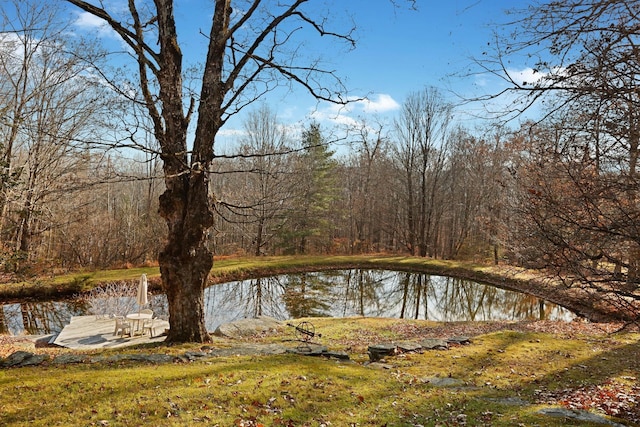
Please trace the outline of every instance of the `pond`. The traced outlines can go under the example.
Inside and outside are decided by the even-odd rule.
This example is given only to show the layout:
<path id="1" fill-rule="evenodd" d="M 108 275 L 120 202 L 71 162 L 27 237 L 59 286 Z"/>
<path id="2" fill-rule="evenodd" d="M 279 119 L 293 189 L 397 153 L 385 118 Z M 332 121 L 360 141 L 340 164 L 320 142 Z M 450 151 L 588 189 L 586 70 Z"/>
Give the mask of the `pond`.
<path id="1" fill-rule="evenodd" d="M 205 290 L 206 325 L 209 331 L 215 330 L 219 324 L 243 318 L 264 315 L 281 320 L 304 317 L 345 317 L 354 316 L 423 319 L 439 321 L 525 320 L 532 319 L 571 320 L 573 316 L 571 312 L 559 306 L 547 303 L 532 296 L 466 280 L 425 274 L 377 270 L 354 270 L 347 270 L 292 274 L 233 282 L 211 286 Z M 59 332 L 72 316 L 88 314 L 90 307 L 78 301 L 28 302 L 0 306 L 0 333 L 23 334 L 45 334 Z M 167 304 L 165 295 L 153 295 L 148 305 L 161 317 L 167 317 Z"/>

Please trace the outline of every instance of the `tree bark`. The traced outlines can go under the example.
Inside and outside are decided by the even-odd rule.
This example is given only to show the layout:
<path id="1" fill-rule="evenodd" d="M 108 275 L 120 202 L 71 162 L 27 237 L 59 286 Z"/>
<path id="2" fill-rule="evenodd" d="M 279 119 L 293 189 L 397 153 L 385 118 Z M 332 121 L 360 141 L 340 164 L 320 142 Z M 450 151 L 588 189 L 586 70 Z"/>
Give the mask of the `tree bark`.
<path id="1" fill-rule="evenodd" d="M 168 226 L 168 241 L 159 256 L 159 262 L 163 289 L 167 296 L 171 329 L 170 327 L 167 342 L 209 342 L 210 338 L 204 322 L 204 293 L 209 273 L 213 265 L 213 255 L 206 246 L 208 229 L 213 223 L 213 214 L 209 208 L 207 175 L 201 172 L 166 180 L 177 180 L 160 196 L 160 211 Z"/>

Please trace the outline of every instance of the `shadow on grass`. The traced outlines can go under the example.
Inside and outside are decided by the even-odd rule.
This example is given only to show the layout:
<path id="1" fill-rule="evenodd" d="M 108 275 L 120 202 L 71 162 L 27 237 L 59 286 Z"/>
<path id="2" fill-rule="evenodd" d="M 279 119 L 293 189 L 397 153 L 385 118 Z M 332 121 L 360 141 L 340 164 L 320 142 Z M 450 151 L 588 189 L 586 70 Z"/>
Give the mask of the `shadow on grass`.
<path id="1" fill-rule="evenodd" d="M 549 334 L 503 331 L 477 336 L 471 345 L 395 358 L 393 369 L 382 369 L 324 359 L 290 355 L 267 356 L 219 357 L 200 362 L 157 365 L 126 361 L 94 364 L 24 368 L 0 373 L 0 387 L 3 391 L 0 418 L 1 425 L 98 425 L 103 421 L 113 425 L 240 425 L 238 419 L 266 425 L 351 425 L 475 425 L 510 426 L 520 424 L 546 426 L 558 425 L 559 420 L 539 415 L 535 405 L 511 404 L 504 398 L 520 398 L 524 402 L 535 403 L 537 389 L 551 390 L 600 384 L 619 376 L 638 376 L 640 344 L 636 335 L 615 335 L 598 339 L 558 339 Z M 126 351 L 179 353 L 199 347 L 171 346 L 156 343 L 137 346 Z M 436 387 L 424 379 L 436 376 L 464 380 L 463 386 Z M 562 425 L 590 426 L 595 424 L 583 421 L 563 420 Z"/>
<path id="2" fill-rule="evenodd" d="M 616 407 L 617 392 L 603 393 L 601 397 L 588 391 L 608 386 L 613 382 L 623 383 L 636 382 L 640 375 L 640 342 L 635 335 L 613 335 L 597 339 L 551 339 L 545 334 L 524 334 L 513 332 L 504 332 L 479 338 L 485 342 L 484 354 L 469 351 L 464 364 L 452 368 L 453 377 L 460 376 L 481 389 L 473 394 L 478 398 L 490 398 L 497 402 L 504 402 L 503 407 L 508 408 L 513 402 L 520 403 L 555 402 L 544 397 L 560 392 L 566 394 L 575 391 L 577 395 L 586 394 L 585 409 L 607 409 Z M 640 412 L 638 395 L 630 399 L 633 419 L 637 422 Z M 562 425 L 592 425 L 586 421 L 564 420 Z M 532 420 L 541 415 L 532 412 Z M 609 411 L 608 415 L 615 415 L 615 411 Z M 606 400 L 598 403 L 599 398 Z M 623 396 L 624 390 L 618 390 Z"/>

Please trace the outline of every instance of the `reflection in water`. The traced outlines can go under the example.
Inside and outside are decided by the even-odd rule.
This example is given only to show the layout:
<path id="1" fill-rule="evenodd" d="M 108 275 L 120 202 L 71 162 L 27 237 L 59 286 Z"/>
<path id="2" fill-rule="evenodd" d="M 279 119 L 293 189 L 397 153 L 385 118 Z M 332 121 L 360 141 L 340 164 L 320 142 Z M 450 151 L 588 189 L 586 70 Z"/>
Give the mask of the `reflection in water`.
<path id="1" fill-rule="evenodd" d="M 571 320 L 572 314 L 561 307 L 546 303 L 532 296 L 460 279 L 422 274 L 372 270 L 347 270 L 287 275 L 216 285 L 205 290 L 207 328 L 212 331 L 221 323 L 262 314 L 282 320 L 292 318 L 325 316 L 338 317 L 358 316 L 424 319 L 442 321 L 526 320 L 533 319 Z"/>
<path id="2" fill-rule="evenodd" d="M 350 270 L 293 274 L 234 282 L 211 286 L 205 290 L 206 326 L 212 332 L 222 323 L 262 315 L 282 320 L 292 318 L 325 316 L 338 317 L 358 316 L 424 319 L 439 321 L 470 321 L 538 319 L 571 320 L 572 314 L 559 306 L 547 304 L 535 297 L 461 279 L 404 272 L 354 269 Z M 72 316 L 86 314 L 88 308 L 73 302 L 47 302 L 15 304 L 0 306 L 0 332 L 39 334 L 60 331 Z M 155 295 L 150 300 L 150 306 L 158 316 L 165 318 L 168 314 L 165 295 Z"/>
<path id="3" fill-rule="evenodd" d="M 46 334 L 60 331 L 65 325 L 69 323 L 71 316 L 81 315 L 86 313 L 87 307 L 85 303 L 74 301 L 65 301 L 59 302 L 50 301 L 48 302 L 32 302 L 0 305 L 0 333 L 36 335 Z"/>

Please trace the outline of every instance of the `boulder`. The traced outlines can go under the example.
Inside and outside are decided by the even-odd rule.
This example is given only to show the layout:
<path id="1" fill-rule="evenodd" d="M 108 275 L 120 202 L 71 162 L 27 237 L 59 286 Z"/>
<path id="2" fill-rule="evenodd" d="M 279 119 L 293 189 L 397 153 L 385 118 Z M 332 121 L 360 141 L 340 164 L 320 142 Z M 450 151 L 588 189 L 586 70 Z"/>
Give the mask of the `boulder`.
<path id="1" fill-rule="evenodd" d="M 35 354 L 30 352 L 24 351 L 16 351 L 10 355 L 0 363 L 0 366 L 5 367 L 19 367 L 39 365 L 45 361 L 50 360 L 48 355 Z"/>
<path id="2" fill-rule="evenodd" d="M 267 333 L 277 332 L 283 328 L 282 323 L 272 318 L 265 316 L 259 316 L 256 318 L 251 318 L 241 319 L 230 323 L 222 324 L 214 331 L 214 335 L 230 338 L 244 338 Z"/>
<path id="3" fill-rule="evenodd" d="M 371 362 L 376 362 L 382 359 L 387 356 L 394 356 L 397 352 L 397 348 L 396 344 L 390 343 L 382 343 L 380 344 L 376 344 L 368 347 L 368 351 Z"/>

